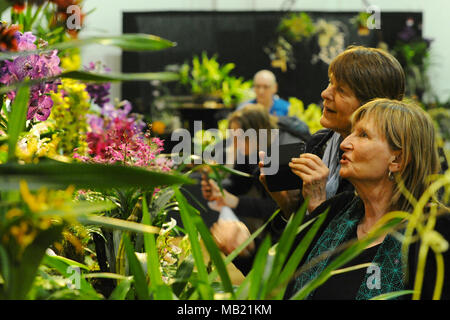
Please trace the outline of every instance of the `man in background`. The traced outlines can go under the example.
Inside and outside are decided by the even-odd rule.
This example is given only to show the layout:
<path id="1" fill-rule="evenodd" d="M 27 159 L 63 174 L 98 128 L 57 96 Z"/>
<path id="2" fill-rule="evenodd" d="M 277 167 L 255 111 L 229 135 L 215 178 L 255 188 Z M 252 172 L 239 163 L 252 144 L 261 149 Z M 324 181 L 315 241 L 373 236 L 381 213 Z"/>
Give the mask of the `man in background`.
<path id="1" fill-rule="evenodd" d="M 289 105 L 290 106 L 288 101 L 282 99 L 276 94 L 278 90 L 278 85 L 274 73 L 268 70 L 262 70 L 257 72 L 254 76 L 253 81 L 253 85 L 254 91 L 256 95 L 256 99 L 242 103 L 237 109 L 240 109 L 249 104 L 254 104 L 258 103 L 266 107 L 270 114 L 277 116 L 288 116 Z"/>

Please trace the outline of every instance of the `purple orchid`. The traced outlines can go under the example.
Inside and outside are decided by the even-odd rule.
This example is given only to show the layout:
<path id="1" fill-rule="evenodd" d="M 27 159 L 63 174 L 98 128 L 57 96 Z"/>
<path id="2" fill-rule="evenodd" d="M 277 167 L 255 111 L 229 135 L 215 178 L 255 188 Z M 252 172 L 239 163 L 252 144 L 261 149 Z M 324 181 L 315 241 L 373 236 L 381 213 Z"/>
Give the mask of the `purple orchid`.
<path id="1" fill-rule="evenodd" d="M 86 89 L 94 103 L 102 107 L 110 101 L 109 95 L 111 87 L 111 85 L 108 81 L 107 83 L 99 83 L 87 84 L 87 89 Z M 88 67 L 84 66 L 86 71 L 94 71 L 99 73 L 102 72 L 109 72 L 112 70 L 107 67 L 99 62 L 98 63 L 90 62 Z"/>
<path id="2" fill-rule="evenodd" d="M 27 56 L 19 56 L 10 61 L 5 61 L 3 66 L 0 70 L 0 83 L 7 85 L 11 85 L 17 82 L 28 80 L 33 80 L 57 76 L 61 71 L 59 66 L 60 60 L 57 54 L 57 50 L 40 54 L 34 54 Z M 59 81 L 52 80 L 40 83 L 31 87 L 31 91 L 29 104 L 29 108 L 27 114 L 27 120 L 35 119 L 39 121 L 43 121 L 47 119 L 50 114 L 53 103 L 49 95 L 52 91 L 57 91 Z M 37 50 L 35 43 L 36 37 L 30 32 L 21 33 L 16 31 L 15 37 L 17 39 L 19 51 Z M 7 93 L 7 97 L 11 100 L 15 99 L 16 91 Z"/>
<path id="3" fill-rule="evenodd" d="M 36 50 L 37 48 L 35 44 L 36 38 L 32 33 L 33 32 L 26 32 L 22 35 L 20 32 L 16 32 L 15 36 L 18 42 L 18 51 L 29 51 Z"/>

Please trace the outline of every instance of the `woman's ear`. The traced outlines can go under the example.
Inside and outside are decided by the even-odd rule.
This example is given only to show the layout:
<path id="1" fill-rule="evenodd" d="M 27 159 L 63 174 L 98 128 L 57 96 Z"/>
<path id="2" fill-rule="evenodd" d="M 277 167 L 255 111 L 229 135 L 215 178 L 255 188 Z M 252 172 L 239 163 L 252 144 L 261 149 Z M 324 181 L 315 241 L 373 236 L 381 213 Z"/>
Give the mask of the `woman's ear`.
<path id="1" fill-rule="evenodd" d="M 389 171 L 394 173 L 397 172 L 401 171 L 403 164 L 403 154 L 401 150 L 396 150 L 398 151 L 394 151 L 389 164 Z"/>

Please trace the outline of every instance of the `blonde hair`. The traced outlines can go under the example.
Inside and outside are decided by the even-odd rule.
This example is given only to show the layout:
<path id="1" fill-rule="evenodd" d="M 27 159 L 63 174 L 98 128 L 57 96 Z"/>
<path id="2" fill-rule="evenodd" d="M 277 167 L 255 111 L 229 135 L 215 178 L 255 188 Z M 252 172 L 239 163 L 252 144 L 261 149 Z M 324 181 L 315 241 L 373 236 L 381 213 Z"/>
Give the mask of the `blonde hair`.
<path id="1" fill-rule="evenodd" d="M 376 99 L 367 103 L 355 111 L 352 117 L 352 126 L 363 119 L 371 119 L 376 123 L 380 131 L 385 137 L 391 149 L 401 151 L 401 170 L 394 174 L 396 182 L 400 178 L 407 190 L 413 195 L 415 199 L 419 199 L 430 184 L 428 177 L 433 174 L 438 173 L 440 166 L 435 136 L 435 129 L 431 118 L 425 111 L 415 104 L 403 102 L 397 100 L 383 99 Z M 411 211 L 412 205 L 402 193 L 400 186 L 395 182 L 391 204 L 391 209 L 396 210 Z"/>

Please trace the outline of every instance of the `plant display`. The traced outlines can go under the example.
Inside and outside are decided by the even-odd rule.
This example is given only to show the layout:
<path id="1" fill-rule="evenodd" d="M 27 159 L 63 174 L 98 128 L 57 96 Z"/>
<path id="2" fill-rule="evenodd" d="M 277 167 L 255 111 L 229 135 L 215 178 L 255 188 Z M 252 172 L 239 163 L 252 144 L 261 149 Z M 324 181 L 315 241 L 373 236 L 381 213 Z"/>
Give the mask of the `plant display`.
<path id="1" fill-rule="evenodd" d="M 276 31 L 277 40 L 268 45 L 264 50 L 269 56 L 272 62 L 272 67 L 280 68 L 283 72 L 287 71 L 288 67 L 292 69 L 296 69 L 296 61 L 294 55 L 294 45 L 298 43 L 311 41 L 312 37 L 316 37 L 320 50 L 319 54 L 314 55 L 311 62 L 316 63 L 319 61 L 329 64 L 335 56 L 344 50 L 345 43 L 344 40 L 347 31 L 344 25 L 337 21 L 327 21 L 323 19 L 319 19 L 314 22 L 307 13 L 302 12 L 300 13 L 291 13 L 281 19 Z"/>
<path id="2" fill-rule="evenodd" d="M 228 107 L 234 106 L 245 99 L 252 86 L 252 81 L 245 81 L 242 77 L 238 78 L 230 75 L 230 73 L 236 66 L 232 63 L 228 63 L 222 66 L 217 60 L 217 54 L 209 58 L 204 51 L 201 56 L 194 56 L 191 65 L 187 63 L 183 64 L 180 69 L 180 83 L 186 86 L 194 96 L 210 99 L 222 100 L 223 104 Z"/>
<path id="3" fill-rule="evenodd" d="M 305 110 L 304 104 L 301 100 L 293 97 L 289 98 L 290 107 L 288 116 L 294 116 L 298 118 L 307 124 L 311 133 L 312 134 L 319 130 L 323 128 L 320 123 L 320 119 L 322 115 L 322 111 L 319 105 L 313 104 L 309 104 Z"/>

